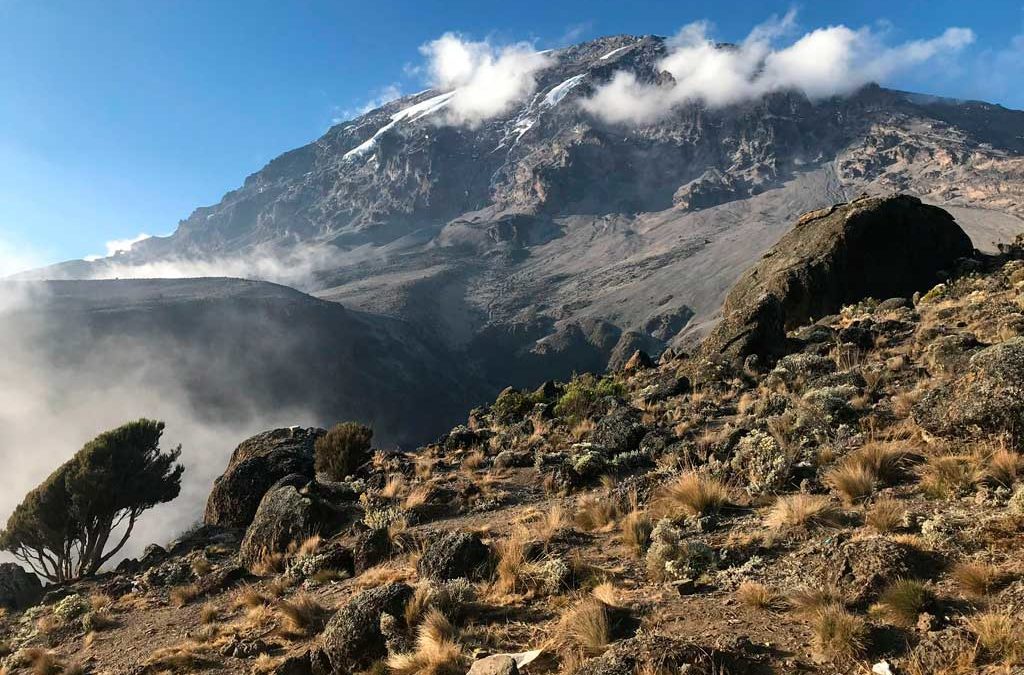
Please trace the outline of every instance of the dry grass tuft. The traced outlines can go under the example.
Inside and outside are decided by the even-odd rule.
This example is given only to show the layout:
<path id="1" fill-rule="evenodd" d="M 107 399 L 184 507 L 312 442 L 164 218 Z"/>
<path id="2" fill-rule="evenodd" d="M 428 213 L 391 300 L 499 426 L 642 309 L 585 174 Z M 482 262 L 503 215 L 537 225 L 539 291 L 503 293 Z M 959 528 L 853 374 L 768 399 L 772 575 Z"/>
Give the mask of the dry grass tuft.
<path id="1" fill-rule="evenodd" d="M 172 588 L 169 592 L 169 598 L 172 605 L 179 608 L 183 607 L 200 595 L 200 589 L 198 585 L 194 584 L 188 584 Z"/>
<path id="2" fill-rule="evenodd" d="M 921 612 L 930 604 L 933 598 L 932 594 L 923 583 L 915 580 L 901 579 L 893 582 L 882 592 L 877 603 L 871 608 L 872 614 L 880 616 L 897 626 L 910 627 L 915 625 Z"/>
<path id="3" fill-rule="evenodd" d="M 979 645 L 990 659 L 1004 662 L 1007 665 L 1019 665 L 1024 663 L 1024 628 L 1019 617 L 1004 613 L 996 612 L 988 612 L 969 619 L 967 626 L 976 637 Z"/>
<path id="4" fill-rule="evenodd" d="M 906 515 L 906 509 L 899 501 L 889 498 L 883 498 L 875 502 L 867 512 L 865 516 L 865 523 L 877 532 L 882 534 L 894 532 L 903 526 Z"/>
<path id="5" fill-rule="evenodd" d="M 187 641 L 176 645 L 159 649 L 152 653 L 145 663 L 148 672 L 192 673 L 207 667 L 211 664 L 210 656 L 211 647 L 192 641 Z"/>
<path id="6" fill-rule="evenodd" d="M 24 653 L 25 660 L 28 661 L 32 675 L 58 675 L 62 672 L 63 666 L 55 653 L 41 648 L 29 648 Z"/>
<path id="7" fill-rule="evenodd" d="M 836 588 L 827 587 L 814 588 L 806 587 L 797 589 L 789 593 L 786 598 L 792 613 L 802 618 L 809 619 L 813 617 L 826 606 L 834 605 L 842 607 L 843 603 L 841 595 Z"/>
<path id="8" fill-rule="evenodd" d="M 195 576 L 202 577 L 212 572 L 213 566 L 207 558 L 203 557 L 196 557 L 191 564 L 191 568 Z"/>
<path id="9" fill-rule="evenodd" d="M 547 543 L 553 539 L 567 527 L 568 521 L 564 509 L 561 504 L 556 503 L 546 511 L 539 515 L 533 523 L 532 532 L 535 537 L 542 542 Z"/>
<path id="10" fill-rule="evenodd" d="M 608 605 L 595 597 L 587 597 L 567 609 L 562 615 L 555 632 L 563 646 L 580 650 L 589 655 L 598 655 L 612 642 L 611 623 Z"/>
<path id="11" fill-rule="evenodd" d="M 971 489 L 978 480 L 978 472 L 972 458 L 958 455 L 942 455 L 930 457 L 922 468 L 919 484 L 920 488 L 927 496 L 938 499 L 944 499 L 954 497 Z"/>
<path id="12" fill-rule="evenodd" d="M 276 609 L 280 617 L 281 632 L 285 636 L 291 638 L 306 638 L 321 632 L 325 623 L 328 612 L 313 596 L 307 593 L 300 593 L 291 599 L 278 602 Z"/>
<path id="13" fill-rule="evenodd" d="M 956 565 L 952 571 L 952 577 L 957 585 L 965 594 L 976 597 L 983 597 L 989 595 L 998 585 L 1001 579 L 1001 575 L 997 568 L 989 564 L 964 562 Z"/>
<path id="14" fill-rule="evenodd" d="M 847 504 L 853 504 L 871 495 L 875 489 L 876 477 L 870 468 L 856 461 L 847 460 L 827 473 L 825 477 L 825 482 L 836 491 Z"/>
<path id="15" fill-rule="evenodd" d="M 765 524 L 770 528 L 777 531 L 798 528 L 834 527 L 840 525 L 842 518 L 842 512 L 825 496 L 800 493 L 779 497 L 769 511 L 765 519 Z"/>
<path id="16" fill-rule="evenodd" d="M 273 600 L 267 595 L 261 592 L 253 586 L 246 586 L 236 593 L 231 605 L 232 609 L 250 609 L 271 604 Z"/>
<path id="17" fill-rule="evenodd" d="M 409 510 L 428 504 L 432 493 L 431 487 L 424 485 L 419 485 L 408 493 L 403 501 L 402 506 L 404 509 Z"/>
<path id="18" fill-rule="evenodd" d="M 201 607 L 199 615 L 201 624 L 206 625 L 212 624 L 216 622 L 220 619 L 220 611 L 218 607 L 211 603 L 207 603 Z"/>
<path id="19" fill-rule="evenodd" d="M 261 577 L 265 577 L 283 573 L 285 571 L 288 558 L 288 554 L 281 552 L 265 552 L 258 561 L 252 566 L 250 571 L 254 574 Z"/>
<path id="20" fill-rule="evenodd" d="M 1022 459 L 1020 453 L 1004 448 L 1000 448 L 991 453 L 983 462 L 983 473 L 986 480 L 999 486 L 1010 487 L 1021 477 Z"/>
<path id="21" fill-rule="evenodd" d="M 812 641 L 815 652 L 826 659 L 854 658 L 865 651 L 868 630 L 865 621 L 839 605 L 829 604 L 819 609 L 811 619 Z"/>
<path id="22" fill-rule="evenodd" d="M 629 550 L 632 555 L 638 558 L 643 557 L 649 543 L 651 534 L 653 530 L 653 525 L 649 517 L 643 511 L 632 510 L 622 520 L 620 524 L 622 542 Z"/>
<path id="23" fill-rule="evenodd" d="M 446 617 L 435 609 L 431 609 L 418 629 L 414 652 L 392 655 L 387 661 L 387 668 L 395 675 L 462 675 L 467 669 L 467 659 L 462 647 L 458 644 L 456 631 Z"/>
<path id="24" fill-rule="evenodd" d="M 615 500 L 606 495 L 592 495 L 582 496 L 577 502 L 574 520 L 579 527 L 586 531 L 600 531 L 612 527 L 619 515 L 619 506 Z"/>
<path id="25" fill-rule="evenodd" d="M 729 495 L 728 489 L 721 481 L 692 471 L 688 471 L 679 476 L 676 480 L 663 488 L 655 501 L 655 506 L 661 514 L 668 516 L 677 516 L 681 514 L 689 516 L 700 516 L 717 512 L 728 503 Z"/>
<path id="26" fill-rule="evenodd" d="M 743 604 L 753 609 L 768 610 L 774 610 L 779 609 L 781 602 L 780 596 L 775 592 L 766 586 L 760 583 L 751 581 L 745 581 L 736 589 L 736 597 Z"/>
<path id="27" fill-rule="evenodd" d="M 258 655 L 253 664 L 252 671 L 255 675 L 269 675 L 276 672 L 281 663 L 281 659 L 274 657 L 266 653 Z"/>
<path id="28" fill-rule="evenodd" d="M 486 461 L 486 455 L 483 450 L 478 449 L 469 453 L 462 459 L 461 468 L 470 471 L 475 471 L 481 468 Z"/>
<path id="29" fill-rule="evenodd" d="M 384 486 L 380 492 L 380 496 L 386 499 L 397 499 L 406 492 L 406 481 L 403 474 L 397 473 L 389 476 Z"/>
<path id="30" fill-rule="evenodd" d="M 531 540 L 528 532 L 525 528 L 517 527 L 508 536 L 495 544 L 496 560 L 494 590 L 501 594 L 527 594 L 536 592 L 544 583 L 544 571 L 540 564 L 529 559 L 528 552 Z"/>

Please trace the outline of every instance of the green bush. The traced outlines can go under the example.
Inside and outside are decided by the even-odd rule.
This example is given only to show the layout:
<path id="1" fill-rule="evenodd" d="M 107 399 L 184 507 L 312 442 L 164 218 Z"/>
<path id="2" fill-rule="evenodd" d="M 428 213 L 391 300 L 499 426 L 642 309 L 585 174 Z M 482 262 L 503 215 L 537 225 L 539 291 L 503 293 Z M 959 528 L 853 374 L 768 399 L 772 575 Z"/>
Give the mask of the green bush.
<path id="1" fill-rule="evenodd" d="M 527 393 L 511 388 L 502 391 L 490 408 L 496 421 L 505 424 L 521 419 L 531 412 L 535 404 L 542 401 L 541 397 L 535 393 Z"/>
<path id="2" fill-rule="evenodd" d="M 87 444 L 26 496 L 8 520 L 6 527 L 0 534 L 0 546 L 31 567 L 39 576 L 56 583 L 94 574 L 126 544 L 139 516 L 153 506 L 173 500 L 179 493 L 183 466 L 177 464 L 181 447 L 163 453 L 158 445 L 165 426 L 163 422 L 141 419 L 103 433 Z"/>
<path id="3" fill-rule="evenodd" d="M 370 459 L 370 451 L 373 432 L 371 428 L 355 422 L 345 422 L 336 425 L 315 442 L 315 469 L 318 474 L 322 473 L 328 476 L 331 480 L 340 481 L 353 474 L 356 469 Z"/>
<path id="4" fill-rule="evenodd" d="M 564 392 L 555 407 L 555 414 L 569 422 L 574 423 L 592 417 L 604 407 L 604 402 L 608 397 L 621 398 L 625 392 L 624 384 L 616 378 L 607 376 L 598 378 L 591 374 L 587 374 L 576 377 L 565 386 Z"/>

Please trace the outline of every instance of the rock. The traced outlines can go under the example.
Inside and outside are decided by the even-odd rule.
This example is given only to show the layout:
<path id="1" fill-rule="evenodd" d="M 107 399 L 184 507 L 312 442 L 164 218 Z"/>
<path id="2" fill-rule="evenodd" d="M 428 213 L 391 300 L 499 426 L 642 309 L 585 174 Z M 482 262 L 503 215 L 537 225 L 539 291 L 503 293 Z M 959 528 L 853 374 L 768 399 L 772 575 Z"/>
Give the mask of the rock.
<path id="1" fill-rule="evenodd" d="M 876 306 L 876 312 L 884 312 L 893 311 L 905 308 L 911 308 L 912 306 L 910 300 L 904 297 L 895 297 L 884 300 Z"/>
<path id="2" fill-rule="evenodd" d="M 390 557 L 392 550 L 391 540 L 387 528 L 376 528 L 359 534 L 353 546 L 353 562 L 355 574 L 359 575 L 371 568 L 386 561 Z"/>
<path id="3" fill-rule="evenodd" d="M 468 672 L 468 675 L 518 675 L 519 670 L 515 659 L 509 655 L 505 654 L 498 654 L 475 661 Z"/>
<path id="4" fill-rule="evenodd" d="M 642 422 L 642 416 L 639 411 L 629 406 L 617 405 L 599 421 L 592 435 L 593 443 L 611 456 L 636 450 L 647 429 Z"/>
<path id="5" fill-rule="evenodd" d="M 0 563 L 0 608 L 16 611 L 22 610 L 37 603 L 43 597 L 43 590 L 39 580 L 36 575 L 23 569 L 20 565 L 13 563 Z"/>
<path id="6" fill-rule="evenodd" d="M 633 354 L 626 362 L 622 369 L 626 372 L 635 372 L 652 368 L 657 364 L 642 350 L 636 350 Z"/>
<path id="7" fill-rule="evenodd" d="M 357 507 L 349 502 L 338 505 L 328 503 L 318 491 L 314 481 L 300 489 L 291 484 L 281 485 L 268 492 L 261 501 L 252 523 L 247 530 L 239 551 L 239 562 L 250 570 L 268 553 L 284 552 L 292 542 L 299 542 L 314 534 L 329 537 L 351 524 L 357 515 Z"/>
<path id="8" fill-rule="evenodd" d="M 848 541 L 840 546 L 836 556 L 828 562 L 829 567 L 826 581 L 839 589 L 847 600 L 856 605 L 862 605 L 874 599 L 888 585 L 900 579 L 918 577 L 925 563 L 911 547 L 879 536 Z"/>
<path id="9" fill-rule="evenodd" d="M 271 486 L 280 479 L 291 474 L 299 474 L 310 479 L 314 478 L 314 446 L 316 439 L 326 433 L 323 429 L 290 427 L 267 431 L 247 439 L 236 448 L 223 475 L 216 480 L 208 499 L 204 520 L 206 524 L 228 527 L 245 528 L 251 523 L 263 497 Z"/>
<path id="10" fill-rule="evenodd" d="M 322 637 L 322 648 L 332 668 L 338 672 L 348 673 L 364 668 L 386 655 L 385 638 L 380 629 L 381 615 L 385 613 L 400 619 L 408 600 L 412 597 L 413 589 L 404 583 L 394 583 L 364 591 L 356 595 L 332 617 L 325 628 Z"/>
<path id="11" fill-rule="evenodd" d="M 250 577 L 248 570 L 238 565 L 232 565 L 214 570 L 200 579 L 197 584 L 200 596 L 204 596 L 219 593 Z"/>
<path id="12" fill-rule="evenodd" d="M 930 433 L 941 435 L 989 435 L 1005 432 L 1016 433 L 1024 429 L 1024 338 L 1013 338 L 1004 342 L 975 352 L 969 359 L 961 375 L 930 390 L 914 405 L 914 417 L 918 424 Z"/>
<path id="13" fill-rule="evenodd" d="M 926 347 L 924 357 L 929 371 L 932 375 L 955 374 L 962 372 L 968 364 L 972 355 L 984 346 L 973 335 L 966 333 L 956 334 L 938 337 Z"/>
<path id="14" fill-rule="evenodd" d="M 446 533 L 428 543 L 417 565 L 417 570 L 421 578 L 443 581 L 459 578 L 478 579 L 485 573 L 490 559 L 490 550 L 477 534 L 459 531 Z"/>
<path id="15" fill-rule="evenodd" d="M 905 194 L 862 199 L 806 215 L 739 280 L 725 299 L 721 321 L 698 349 L 704 357 L 721 356 L 739 364 L 751 353 L 774 360 L 791 349 L 786 332 L 866 297 L 891 297 L 933 287 L 943 271 L 951 269 L 958 258 L 970 255 L 973 249 L 970 239 L 947 212 Z"/>

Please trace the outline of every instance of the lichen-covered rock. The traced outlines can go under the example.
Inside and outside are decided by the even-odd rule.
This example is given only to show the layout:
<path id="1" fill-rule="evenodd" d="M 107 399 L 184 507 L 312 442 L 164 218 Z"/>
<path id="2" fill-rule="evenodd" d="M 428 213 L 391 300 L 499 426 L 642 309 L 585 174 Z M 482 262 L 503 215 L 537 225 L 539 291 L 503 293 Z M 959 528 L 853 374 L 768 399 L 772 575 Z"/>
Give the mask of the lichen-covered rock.
<path id="1" fill-rule="evenodd" d="M 317 484 L 313 482 L 301 488 L 291 484 L 280 485 L 266 494 L 260 504 L 252 523 L 247 530 L 239 551 L 239 561 L 250 570 L 268 554 L 283 552 L 294 542 L 299 542 L 315 534 L 328 537 L 338 532 L 353 522 L 359 510 L 351 503 L 333 504 L 324 499 L 317 489 Z"/>
<path id="2" fill-rule="evenodd" d="M 839 589 L 847 600 L 855 604 L 863 604 L 875 598 L 880 591 L 896 580 L 917 577 L 925 561 L 919 559 L 919 554 L 909 546 L 881 537 L 871 537 L 848 541 L 842 544 L 834 557 L 826 561 L 828 568 L 826 581 Z"/>
<path id="3" fill-rule="evenodd" d="M 961 373 L 968 364 L 972 355 L 983 346 L 973 335 L 966 333 L 958 333 L 937 338 L 929 344 L 925 351 L 925 361 L 931 374 L 936 375 Z"/>
<path id="4" fill-rule="evenodd" d="M 354 573 L 358 575 L 388 559 L 392 552 L 392 544 L 387 528 L 379 528 L 365 531 L 359 534 L 353 546 L 353 557 Z"/>
<path id="5" fill-rule="evenodd" d="M 381 615 L 385 613 L 397 618 L 402 617 L 405 606 L 413 593 L 413 588 L 403 583 L 394 583 L 364 591 L 356 595 L 331 618 L 324 630 L 322 638 L 323 650 L 332 668 L 338 672 L 353 672 L 364 668 L 386 655 L 386 640 L 380 629 Z"/>
<path id="6" fill-rule="evenodd" d="M 272 485 L 282 478 L 291 474 L 299 474 L 310 479 L 314 478 L 314 446 L 316 439 L 325 433 L 323 429 L 291 427 L 267 431 L 247 439 L 236 448 L 223 475 L 216 480 L 208 498 L 204 519 L 207 524 L 241 528 L 247 527 L 252 521 L 263 497 Z"/>
<path id="7" fill-rule="evenodd" d="M 934 286 L 943 271 L 950 271 L 958 258 L 970 255 L 973 249 L 970 239 L 947 212 L 906 195 L 889 196 L 864 198 L 802 216 L 795 227 L 778 241 L 732 288 L 724 303 L 721 321 L 702 344 L 699 351 L 704 357 L 719 356 L 738 364 L 751 354 L 773 359 L 783 355 L 791 348 L 786 332 L 863 298 L 905 295 Z"/>
<path id="8" fill-rule="evenodd" d="M 599 421 L 592 435 L 593 442 L 601 448 L 609 455 L 615 455 L 636 450 L 647 429 L 642 423 L 642 416 L 639 411 L 631 407 L 623 405 L 617 405 Z"/>
<path id="9" fill-rule="evenodd" d="M 962 375 L 927 392 L 914 407 L 914 417 L 918 424 L 931 433 L 939 435 L 1017 433 L 1024 429 L 1024 338 L 1013 338 L 1004 342 L 978 351 L 971 356 Z"/>
<path id="10" fill-rule="evenodd" d="M 0 563 L 0 608 L 17 611 L 23 610 L 39 601 L 44 593 L 38 578 L 15 563 Z"/>
<path id="11" fill-rule="evenodd" d="M 465 532 L 448 532 L 429 542 L 417 564 L 417 570 L 421 578 L 442 581 L 459 578 L 478 579 L 486 572 L 490 559 L 490 550 L 477 534 Z"/>

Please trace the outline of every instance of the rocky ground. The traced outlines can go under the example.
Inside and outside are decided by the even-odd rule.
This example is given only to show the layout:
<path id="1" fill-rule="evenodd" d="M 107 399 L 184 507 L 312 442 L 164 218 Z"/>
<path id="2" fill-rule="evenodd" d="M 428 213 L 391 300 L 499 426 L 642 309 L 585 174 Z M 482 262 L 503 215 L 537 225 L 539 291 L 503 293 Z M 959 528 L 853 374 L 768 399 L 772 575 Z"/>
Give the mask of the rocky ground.
<path id="1" fill-rule="evenodd" d="M 694 354 L 668 351 L 657 364 L 639 351 L 618 371 L 547 383 L 535 391 L 507 390 L 434 444 L 410 454 L 381 450 L 344 483 L 316 479 L 311 458 L 318 429 L 280 429 L 243 442 L 211 494 L 203 526 L 98 578 L 43 590 L 13 567 L 0 569 L 2 672 L 71 673 L 510 673 L 645 674 L 676 673 L 1008 673 L 1024 668 L 1024 463 L 1018 451 L 1024 413 L 1024 254 L 1013 245 L 996 255 L 979 255 L 944 212 L 898 197 L 861 200 L 804 216 L 793 232 L 807 247 L 780 242 L 732 291 L 720 326 Z M 886 227 L 908 235 L 901 255 L 893 255 Z"/>

